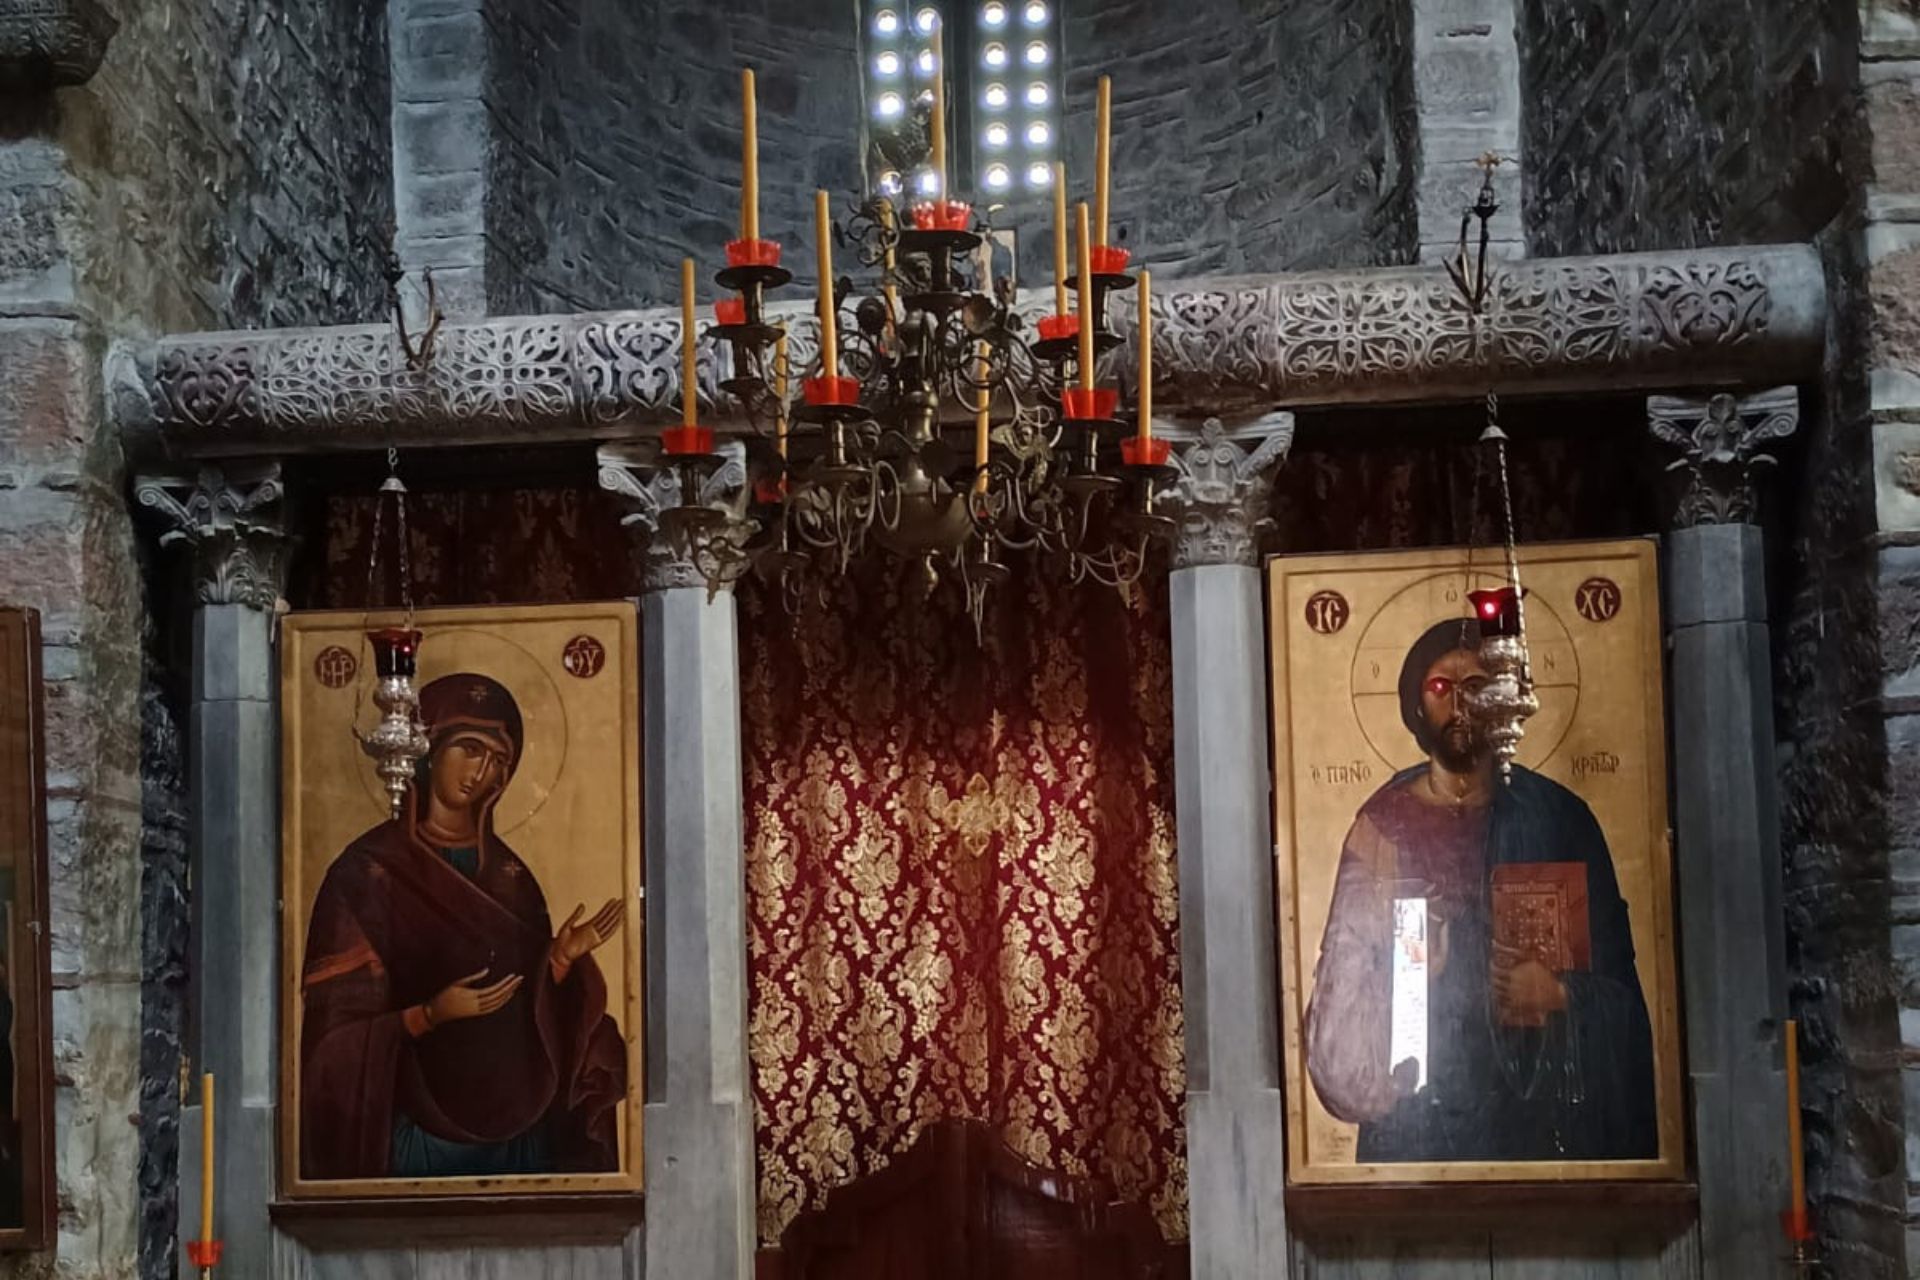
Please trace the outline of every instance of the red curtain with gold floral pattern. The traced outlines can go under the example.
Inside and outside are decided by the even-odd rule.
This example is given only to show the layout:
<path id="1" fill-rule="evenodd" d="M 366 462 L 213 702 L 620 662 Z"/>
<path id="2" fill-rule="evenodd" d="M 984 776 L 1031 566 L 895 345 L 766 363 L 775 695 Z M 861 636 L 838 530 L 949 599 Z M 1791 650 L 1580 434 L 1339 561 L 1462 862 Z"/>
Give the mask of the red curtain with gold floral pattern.
<path id="1" fill-rule="evenodd" d="M 833 1188 L 882 1166 L 931 1120 L 958 1115 L 992 1122 L 1014 1149 L 1042 1166 L 1105 1179 L 1119 1196 L 1148 1204 L 1169 1237 L 1185 1237 L 1184 1073 L 1172 801 L 1171 682 L 1163 591 L 1124 604 L 1114 592 L 1021 569 L 991 606 L 983 642 L 949 594 L 920 600 L 914 571 L 882 564 L 788 616 L 768 592 L 742 593 L 741 621 L 750 897 L 751 1038 L 759 1130 L 761 1236 L 768 1241 Z"/>

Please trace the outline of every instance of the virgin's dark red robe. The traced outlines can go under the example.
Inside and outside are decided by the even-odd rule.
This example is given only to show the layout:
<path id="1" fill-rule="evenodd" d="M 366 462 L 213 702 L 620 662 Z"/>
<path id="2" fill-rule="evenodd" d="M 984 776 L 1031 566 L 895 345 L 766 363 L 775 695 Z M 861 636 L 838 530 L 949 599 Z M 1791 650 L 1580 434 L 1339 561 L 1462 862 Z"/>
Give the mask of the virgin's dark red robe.
<path id="1" fill-rule="evenodd" d="M 316 1180 L 388 1176 L 396 1121 L 402 1116 L 436 1139 L 463 1144 L 499 1144 L 542 1130 L 555 1173 L 613 1171 L 619 1167 L 618 1112 L 627 1092 L 626 1044 L 607 1010 L 606 984 L 591 956 L 581 957 L 556 982 L 552 960 L 553 929 L 544 897 L 527 865 L 498 838 L 486 836 L 472 880 L 412 834 L 411 817 L 381 824 L 354 841 L 327 871 L 311 917 L 304 970 L 300 1105 L 302 1175 Z M 491 982 L 512 973 L 526 979 L 508 1004 L 494 1013 L 412 1033 L 407 1014 L 455 982 L 483 969 Z"/>

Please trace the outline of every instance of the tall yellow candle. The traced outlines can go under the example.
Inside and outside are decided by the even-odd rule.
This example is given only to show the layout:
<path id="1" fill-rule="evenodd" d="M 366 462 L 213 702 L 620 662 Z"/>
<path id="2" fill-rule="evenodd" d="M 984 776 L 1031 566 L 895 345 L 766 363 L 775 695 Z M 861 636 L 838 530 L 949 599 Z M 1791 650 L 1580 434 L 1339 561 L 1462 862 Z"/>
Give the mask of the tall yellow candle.
<path id="1" fill-rule="evenodd" d="M 991 374 L 990 348 L 983 342 L 976 347 L 976 378 L 982 384 L 976 409 L 974 458 L 976 470 L 975 491 L 984 493 L 988 487 L 987 465 L 989 461 L 991 388 L 988 382 Z"/>
<path id="2" fill-rule="evenodd" d="M 1108 243 L 1110 205 L 1111 113 L 1111 79 L 1103 75 L 1098 82 L 1096 134 L 1096 187 L 1095 220 L 1099 245 L 1104 248 Z"/>
<path id="3" fill-rule="evenodd" d="M 779 456 L 784 460 L 788 454 L 788 411 L 789 371 L 788 338 L 783 326 L 776 341 L 774 360 L 775 372 L 774 391 L 776 403 L 776 445 Z"/>
<path id="4" fill-rule="evenodd" d="M 202 1242 L 214 1240 L 215 1169 L 216 1161 L 215 1132 L 215 1078 L 211 1072 L 202 1076 L 202 1139 L 200 1229 L 199 1238 Z"/>
<path id="5" fill-rule="evenodd" d="M 932 163 L 936 178 L 936 199 L 944 200 L 947 192 L 946 93 L 943 39 L 944 31 L 942 26 L 936 26 L 933 36 L 933 97 L 931 127 Z"/>
<path id="6" fill-rule="evenodd" d="M 1140 271 L 1138 287 L 1138 316 L 1139 374 L 1137 438 L 1144 443 L 1152 439 L 1152 328 L 1150 271 Z"/>
<path id="7" fill-rule="evenodd" d="M 1785 1022 L 1785 1057 L 1787 1081 L 1788 1134 L 1790 1161 L 1790 1200 L 1793 1224 L 1796 1229 L 1803 1223 L 1806 1210 L 1804 1157 L 1800 1100 L 1800 1083 L 1797 1021 L 1790 1019 Z"/>
<path id="8" fill-rule="evenodd" d="M 743 239 L 753 240 L 759 238 L 759 162 L 757 127 L 757 99 L 755 73 L 750 67 L 742 70 L 743 108 L 743 183 L 741 233 Z"/>
<path id="9" fill-rule="evenodd" d="M 819 310 L 823 371 L 826 378 L 837 378 L 839 374 L 837 343 L 837 319 L 834 298 L 829 197 L 825 190 L 816 190 L 816 236 L 817 262 L 820 285 Z"/>
<path id="10" fill-rule="evenodd" d="M 697 426 L 697 340 L 695 316 L 695 264 L 693 258 L 685 258 L 683 262 L 681 277 L 683 341 L 682 377 L 683 427 Z"/>
<path id="11" fill-rule="evenodd" d="M 1081 388 L 1090 391 L 1094 385 L 1095 346 L 1094 341 L 1094 320 L 1092 312 L 1092 274 L 1089 232 L 1089 213 L 1086 202 L 1077 203 L 1078 308 L 1079 381 Z"/>
<path id="12" fill-rule="evenodd" d="M 1068 223 L 1065 166 L 1063 162 L 1055 162 L 1053 166 L 1054 210 L 1054 267 L 1056 315 L 1064 317 L 1068 309 L 1067 279 L 1068 275 Z"/>

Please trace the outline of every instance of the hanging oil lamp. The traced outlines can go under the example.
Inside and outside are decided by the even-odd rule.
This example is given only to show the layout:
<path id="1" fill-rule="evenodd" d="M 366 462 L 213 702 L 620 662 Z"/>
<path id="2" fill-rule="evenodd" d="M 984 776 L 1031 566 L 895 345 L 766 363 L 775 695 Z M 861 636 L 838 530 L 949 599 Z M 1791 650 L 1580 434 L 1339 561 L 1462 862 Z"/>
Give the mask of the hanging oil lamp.
<path id="1" fill-rule="evenodd" d="M 399 819 L 418 761 L 428 753 L 431 744 L 419 715 L 419 701 L 414 682 L 418 651 L 423 635 L 417 630 L 398 627 L 370 630 L 366 637 L 373 649 L 377 680 L 372 700 L 383 715 L 372 732 L 358 737 L 363 751 L 376 762 L 376 770 L 389 797 L 391 818 Z"/>
<path id="2" fill-rule="evenodd" d="M 1478 721 L 1498 763 L 1503 781 L 1511 784 L 1512 770 L 1527 720 L 1539 711 L 1525 635 L 1524 589 L 1520 579 L 1507 452 L 1508 437 L 1499 424 L 1497 392 L 1489 388 L 1486 399 L 1487 422 L 1479 438 L 1484 457 L 1491 453 L 1499 489 L 1501 528 L 1505 554 L 1505 586 L 1467 591 L 1481 632 L 1478 654 L 1489 678 L 1469 703 L 1470 714 Z M 1447 268 L 1457 295 L 1466 307 L 1476 344 L 1482 339 L 1480 325 L 1489 297 L 1493 277 L 1489 270 L 1490 222 L 1499 209 L 1493 186 L 1493 174 L 1502 159 L 1490 153 L 1481 158 L 1482 181 L 1473 203 L 1463 212 L 1458 252 Z M 1473 490 L 1476 510 L 1483 482 L 1478 458 Z M 1477 541 L 1479 535 L 1477 514 L 1470 520 L 1469 539 Z M 1478 221 L 1477 253 L 1469 238 L 1474 221 Z M 1469 550 L 1467 577 L 1471 588 L 1474 564 Z"/>
<path id="3" fill-rule="evenodd" d="M 1480 627 L 1479 656 L 1489 678 L 1470 702 L 1470 712 L 1480 720 L 1505 782 L 1511 783 L 1512 765 L 1524 733 L 1524 722 L 1538 712 L 1540 704 L 1534 689 L 1524 631 L 1522 601 L 1525 590 L 1515 583 L 1498 588 L 1469 592 Z"/>
<path id="4" fill-rule="evenodd" d="M 1468 591 L 1481 636 L 1478 653 L 1489 678 L 1469 703 L 1469 711 L 1479 722 L 1498 763 L 1503 781 L 1511 783 L 1513 763 L 1524 733 L 1524 722 L 1541 709 L 1531 673 L 1525 630 L 1525 589 L 1521 583 L 1510 489 L 1506 434 L 1498 424 L 1498 397 L 1490 392 L 1487 398 L 1488 423 L 1480 438 L 1481 445 L 1492 452 L 1498 482 L 1505 557 L 1505 586 Z M 1475 475 L 1476 495 L 1481 477 Z"/>
<path id="5" fill-rule="evenodd" d="M 415 678 L 422 633 L 413 628 L 413 608 L 407 551 L 406 488 L 397 473 L 397 452 L 388 449 L 389 475 L 379 490 L 370 549 L 367 603 L 372 610 L 379 565 L 385 509 L 389 495 L 393 498 L 404 618 L 402 625 L 367 629 L 364 637 L 373 650 L 376 678 L 373 700 L 382 717 L 371 732 L 360 734 L 356 723 L 354 733 L 363 751 L 372 759 L 389 799 L 391 818 L 399 819 L 419 761 L 430 752 L 430 740 L 420 714 Z"/>

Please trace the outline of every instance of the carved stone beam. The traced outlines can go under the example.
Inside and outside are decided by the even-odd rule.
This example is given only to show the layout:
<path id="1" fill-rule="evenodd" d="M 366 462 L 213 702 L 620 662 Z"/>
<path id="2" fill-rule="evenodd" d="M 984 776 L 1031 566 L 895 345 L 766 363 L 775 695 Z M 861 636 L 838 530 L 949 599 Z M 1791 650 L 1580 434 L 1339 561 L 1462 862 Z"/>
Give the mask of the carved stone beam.
<path id="1" fill-rule="evenodd" d="M 24 90 L 43 92 L 50 88 L 83 84 L 96 73 L 119 23 L 98 0 L 0 0 L 0 94 Z"/>
<path id="2" fill-rule="evenodd" d="M 1798 424 L 1799 407 L 1796 387 L 1781 386 L 1748 395 L 1721 393 L 1702 398 L 1651 396 L 1648 401 L 1649 431 L 1658 441 L 1680 451 L 1668 470 L 1688 472 L 1689 483 L 1675 515 L 1675 527 L 1756 522 L 1757 506 L 1753 484 L 1754 469 L 1778 462 L 1763 446 L 1792 435 Z"/>
<path id="3" fill-rule="evenodd" d="M 1824 343 L 1826 303 L 1821 261 L 1809 246 L 1777 246 L 1520 262 L 1498 266 L 1484 317 L 1476 325 L 1457 303 L 1443 268 L 1410 268 L 1172 281 L 1155 291 L 1158 406 L 1179 419 L 1263 412 L 1276 406 L 1429 402 L 1478 398 L 1491 383 L 1516 394 L 1732 386 L 1818 375 Z M 480 320 L 444 326 L 431 365 L 413 371 L 388 326 L 182 335 L 118 346 L 108 361 L 113 409 L 131 454 L 163 444 L 176 457 L 640 439 L 675 420 L 680 404 L 678 315 L 661 311 Z M 702 339 L 699 377 L 702 420 L 722 429 L 744 427 L 717 388 L 731 372 L 727 348 Z M 804 301 L 769 309 L 789 326 L 796 366 L 804 371 L 817 349 L 817 325 Z M 1135 357 L 1130 348 L 1114 355 L 1109 376 L 1128 386 Z M 1119 300 L 1112 321 L 1126 335 L 1135 328 L 1131 302 Z M 1044 314 L 1047 299 L 1036 291 L 1020 298 L 1023 315 Z"/>
<path id="4" fill-rule="evenodd" d="M 284 495 L 279 462 L 203 465 L 195 474 L 150 474 L 137 477 L 134 488 L 139 505 L 158 513 L 166 523 L 158 541 L 162 547 L 185 543 L 194 553 L 196 595 L 201 605 L 239 604 L 263 611 L 274 611 L 281 594 L 285 565 L 285 535 L 280 504 Z"/>
<path id="5" fill-rule="evenodd" d="M 604 445 L 597 454 L 599 486 L 625 499 L 631 509 L 621 522 L 642 537 L 643 591 L 705 586 L 711 595 L 730 588 L 752 565 L 748 544 L 759 526 L 747 513 L 749 488 L 744 448 L 736 441 L 720 445 L 719 463 L 663 457 L 651 444 Z"/>
<path id="6" fill-rule="evenodd" d="M 1197 433 L 1167 427 L 1163 433 L 1175 443 L 1170 460 L 1177 476 L 1155 495 L 1155 507 L 1177 523 L 1172 546 L 1174 569 L 1221 564 L 1258 565 L 1260 536 L 1272 525 L 1268 512 L 1275 470 L 1290 450 L 1294 433 L 1294 414 L 1273 413 L 1231 430 L 1217 418 L 1209 418 Z"/>

